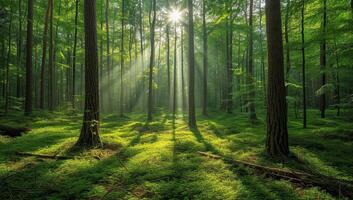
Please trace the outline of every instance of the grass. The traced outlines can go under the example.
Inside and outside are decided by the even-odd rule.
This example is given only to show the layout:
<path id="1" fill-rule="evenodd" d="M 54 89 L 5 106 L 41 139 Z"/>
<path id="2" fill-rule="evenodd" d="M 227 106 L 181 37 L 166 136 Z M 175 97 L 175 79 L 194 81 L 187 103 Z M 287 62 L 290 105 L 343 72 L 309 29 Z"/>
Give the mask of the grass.
<path id="1" fill-rule="evenodd" d="M 278 161 L 267 157 L 264 152 L 265 130 L 265 118 L 260 112 L 258 123 L 251 124 L 244 113 L 237 113 L 232 115 L 216 112 L 210 113 L 208 117 L 198 116 L 198 130 L 190 131 L 181 115 L 175 120 L 160 111 L 152 123 L 145 124 L 145 116 L 141 114 L 131 114 L 126 118 L 120 118 L 114 115 L 103 115 L 101 123 L 101 138 L 105 145 L 103 149 L 94 149 L 83 151 L 73 151 L 72 146 L 78 138 L 82 116 L 65 113 L 39 113 L 30 119 L 15 115 L 0 119 L 0 123 L 14 126 L 27 125 L 33 130 L 23 136 L 15 138 L 0 137 L 0 199 L 170 199 L 312 199 L 337 199 L 319 188 L 299 188 L 286 181 L 275 180 L 253 175 L 247 169 L 234 167 L 220 160 L 215 160 L 201 156 L 196 151 L 207 151 L 263 165 L 301 170 L 310 170 L 323 174 L 353 181 L 353 158 L 351 154 L 353 147 L 353 124 L 347 116 L 340 118 L 334 117 L 334 110 L 327 119 L 319 119 L 316 111 L 309 111 L 309 128 L 304 130 L 300 120 L 290 117 L 289 126 L 290 149 L 296 159 Z M 29 157 L 20 157 L 15 155 L 15 151 L 21 151 L 42 154 L 69 155 L 75 158 L 66 160 L 52 160 Z"/>

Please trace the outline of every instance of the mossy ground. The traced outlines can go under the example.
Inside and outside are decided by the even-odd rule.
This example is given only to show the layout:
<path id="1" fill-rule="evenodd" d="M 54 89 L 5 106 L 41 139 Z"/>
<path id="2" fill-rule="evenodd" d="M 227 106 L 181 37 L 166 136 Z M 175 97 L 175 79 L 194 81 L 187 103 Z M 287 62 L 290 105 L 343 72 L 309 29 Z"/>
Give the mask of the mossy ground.
<path id="1" fill-rule="evenodd" d="M 318 111 L 310 111 L 308 129 L 302 129 L 301 120 L 290 117 L 289 127 L 290 148 L 294 158 L 279 161 L 267 157 L 264 152 L 265 130 L 265 117 L 261 113 L 258 121 L 254 124 L 248 121 L 246 114 L 238 113 L 231 115 L 218 112 L 211 112 L 208 117 L 198 117 L 198 130 L 190 131 L 181 114 L 175 121 L 169 116 L 160 111 L 152 122 L 145 125 L 145 114 L 129 114 L 127 119 L 111 115 L 103 115 L 101 122 L 101 137 L 104 144 L 104 149 L 72 150 L 73 146 L 78 137 L 82 119 L 80 115 L 69 113 L 39 113 L 30 119 L 15 115 L 0 119 L 0 123 L 15 126 L 23 125 L 30 126 L 32 130 L 23 136 L 15 138 L 0 137 L 0 199 L 223 199 L 337 199 L 319 188 L 300 188 L 284 180 L 274 180 L 253 174 L 246 169 L 234 167 L 220 160 L 216 160 L 199 155 L 197 151 L 207 151 L 268 166 L 289 168 L 299 170 L 309 170 L 343 179 L 353 180 L 353 129 L 352 118 L 345 116 L 341 118 L 334 117 L 334 111 L 330 111 L 327 119 L 319 119 Z M 75 159 L 53 160 L 30 157 L 20 157 L 15 154 L 16 151 L 44 154 L 73 156 Z"/>

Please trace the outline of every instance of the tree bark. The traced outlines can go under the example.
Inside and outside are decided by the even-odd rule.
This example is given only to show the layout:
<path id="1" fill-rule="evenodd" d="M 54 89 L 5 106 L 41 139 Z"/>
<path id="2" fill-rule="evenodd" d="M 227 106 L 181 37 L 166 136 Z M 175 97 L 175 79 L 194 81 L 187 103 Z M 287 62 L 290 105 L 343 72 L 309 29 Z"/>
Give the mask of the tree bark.
<path id="1" fill-rule="evenodd" d="M 282 32 L 281 21 L 280 0 L 266 0 L 266 20 L 267 34 L 268 56 L 268 90 L 267 99 L 268 103 L 267 112 L 267 128 L 266 149 L 268 154 L 272 156 L 276 156 L 280 155 L 287 156 L 289 153 L 287 124 L 287 115 L 285 93 L 284 72 L 283 51 Z"/>
<path id="2" fill-rule="evenodd" d="M 173 79 L 174 83 L 173 90 L 173 115 L 174 119 L 176 115 L 177 103 L 177 26 L 175 22 L 174 33 L 174 38 L 175 36 L 174 45 L 174 66 Z"/>
<path id="3" fill-rule="evenodd" d="M 249 90 L 249 114 L 250 120 L 253 121 L 257 119 L 256 115 L 255 106 L 255 98 L 256 92 L 253 69 L 253 0 L 250 0 L 249 10 L 250 8 L 249 15 L 249 29 L 250 27 L 249 36 L 249 58 L 248 62 L 249 62 L 248 66 L 248 70 Z"/>
<path id="4" fill-rule="evenodd" d="M 76 92 L 75 94 L 76 85 L 75 87 L 76 81 L 76 58 L 77 40 L 77 36 L 78 32 L 77 28 L 78 24 L 78 18 L 79 0 L 76 0 L 75 5 L 75 22 L 74 39 L 73 57 L 73 70 L 72 79 L 73 77 L 72 86 L 72 97 L 71 102 L 72 100 L 72 106 L 74 110 L 75 108 L 75 98 Z"/>
<path id="5" fill-rule="evenodd" d="M 327 5 L 327 0 L 323 0 L 323 17 L 321 27 L 322 31 L 322 35 L 323 39 L 321 40 L 320 49 L 320 60 L 321 80 L 321 87 L 323 88 L 322 92 L 323 91 L 321 95 L 320 93 L 320 104 L 321 118 L 325 118 L 326 102 L 326 93 L 324 88 L 326 84 L 326 71 L 325 73 L 326 67 L 326 34 L 327 14 L 327 8 L 326 3 Z"/>
<path id="6" fill-rule="evenodd" d="M 40 109 L 43 109 L 44 107 L 44 80 L 46 60 L 47 41 L 48 25 L 49 18 L 51 7 L 51 0 L 48 0 L 48 3 L 45 16 L 44 23 L 43 37 L 42 56 L 41 68 L 40 87 Z"/>
<path id="7" fill-rule="evenodd" d="M 16 79 L 16 97 L 19 98 L 23 93 L 21 94 L 22 89 L 21 88 L 21 83 L 20 70 L 22 63 L 22 42 L 22 0 L 19 0 L 18 9 L 18 29 L 19 27 L 18 34 L 17 53 L 17 63 L 16 70 L 17 68 Z"/>
<path id="8" fill-rule="evenodd" d="M 152 0 L 151 10 L 152 8 L 153 12 L 152 10 L 152 15 L 151 17 L 151 12 L 149 17 L 150 19 L 150 40 L 151 50 L 150 54 L 149 73 L 149 80 L 148 101 L 148 106 L 147 117 L 147 121 L 152 121 L 153 103 L 153 93 L 152 95 L 153 89 L 153 84 L 152 86 L 153 80 L 153 72 L 155 53 L 155 34 L 156 14 L 156 0 Z"/>
<path id="9" fill-rule="evenodd" d="M 112 84 L 111 65 L 111 56 L 110 47 L 109 22 L 109 0 L 106 0 L 105 20 L 106 26 L 106 35 L 107 39 L 106 43 L 107 47 L 107 67 L 108 79 L 107 88 L 108 98 L 107 105 L 108 111 L 111 111 L 112 107 L 112 92 L 111 88 Z"/>
<path id="10" fill-rule="evenodd" d="M 302 81 L 303 99 L 303 128 L 306 128 L 307 126 L 307 113 L 306 109 L 307 105 L 306 100 L 307 102 L 306 93 L 306 70 L 305 47 L 305 37 L 304 30 L 305 32 L 304 19 L 305 4 L 304 0 L 302 0 L 301 17 L 301 38 L 302 42 L 301 46 L 302 60 Z"/>
<path id="11" fill-rule="evenodd" d="M 124 82 L 123 78 L 124 76 L 124 37 L 125 19 L 125 0 L 122 0 L 122 11 L 121 28 L 121 41 L 120 58 L 120 91 L 121 89 L 120 98 L 120 115 L 122 118 L 124 111 L 124 90 L 123 86 Z"/>
<path id="12" fill-rule="evenodd" d="M 189 103 L 189 117 L 188 124 L 191 129 L 196 128 L 195 105 L 194 87 L 195 81 L 195 76 L 194 71 L 195 71 L 194 44 L 194 37 L 193 6 L 193 0 L 188 0 L 188 44 L 189 42 L 188 48 L 189 46 L 188 53 L 188 57 L 189 63 L 188 61 L 189 69 L 189 97 L 188 95 Z"/>
<path id="13" fill-rule="evenodd" d="M 289 24 L 290 6 L 291 0 L 287 0 L 286 10 L 285 21 L 285 35 L 286 53 L 286 83 L 290 82 L 289 81 L 291 67 L 290 56 L 289 38 Z M 286 94 L 288 97 L 288 90 L 289 90 L 288 86 L 286 86 Z"/>
<path id="14" fill-rule="evenodd" d="M 85 86 L 85 105 L 83 123 L 80 136 L 76 144 L 77 146 L 84 147 L 98 147 L 102 146 L 102 144 L 99 135 L 99 92 L 98 63 L 97 40 L 96 15 L 96 0 L 84 0 L 84 14 L 85 36 Z"/>
<path id="15" fill-rule="evenodd" d="M 10 15 L 8 33 L 8 48 L 6 62 L 6 78 L 5 95 L 5 102 L 4 109 L 5 114 L 9 113 L 8 112 L 9 106 L 10 86 L 10 79 L 9 75 L 10 71 L 11 55 L 11 39 L 12 33 L 11 35 L 12 23 L 12 8 L 10 5 Z"/>
<path id="16" fill-rule="evenodd" d="M 202 15 L 202 21 L 203 41 L 203 90 L 202 113 L 203 115 L 207 115 L 208 95 L 208 51 L 208 37 L 207 33 L 206 16 L 206 2 L 207 1 L 203 0 L 202 4 L 203 8 Z"/>
<path id="17" fill-rule="evenodd" d="M 26 80 L 25 101 L 25 106 L 24 115 L 28 115 L 32 114 L 32 97 L 33 91 L 32 84 L 33 80 L 32 67 L 32 54 L 33 28 L 33 0 L 28 0 L 27 24 L 27 33 L 26 54 Z"/>
<path id="18" fill-rule="evenodd" d="M 53 105 L 53 89 L 54 91 L 53 84 L 53 78 L 54 60 L 54 47 L 53 28 L 53 21 L 54 1 L 52 0 L 50 0 L 50 5 L 51 3 L 50 9 L 49 22 L 50 20 L 49 35 L 49 56 L 48 75 L 48 106 L 50 111 L 52 111 L 54 109 Z"/>

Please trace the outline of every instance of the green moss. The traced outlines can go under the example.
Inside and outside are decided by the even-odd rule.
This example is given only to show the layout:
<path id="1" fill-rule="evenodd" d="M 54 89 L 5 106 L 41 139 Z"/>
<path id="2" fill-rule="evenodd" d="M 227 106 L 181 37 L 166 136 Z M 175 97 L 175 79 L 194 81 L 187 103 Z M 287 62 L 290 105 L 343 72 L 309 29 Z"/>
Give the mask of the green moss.
<path id="1" fill-rule="evenodd" d="M 104 149 L 76 150 L 72 148 L 78 138 L 81 125 L 81 116 L 68 113 L 38 113 L 31 119 L 16 115 L 0 119 L 0 122 L 17 126 L 25 121 L 32 130 L 24 136 L 15 138 L 0 137 L 0 199 L 8 199 L 11 195 L 15 199 L 99 199 L 105 195 L 105 199 L 318 199 L 336 199 L 319 188 L 299 188 L 286 181 L 271 180 L 261 176 L 257 176 L 243 169 L 235 168 L 220 160 L 215 160 L 198 155 L 197 151 L 207 151 L 268 166 L 308 170 L 353 181 L 353 171 L 350 167 L 353 163 L 353 159 L 350 155 L 353 148 L 353 142 L 349 139 L 353 125 L 342 118 L 330 117 L 324 120 L 319 119 L 310 111 L 308 129 L 302 129 L 300 119 L 289 118 L 289 135 L 292 154 L 297 158 L 283 162 L 270 159 L 264 154 L 264 145 L 266 134 L 263 113 L 258 113 L 259 119 L 255 124 L 249 122 L 246 114 L 238 113 L 231 115 L 220 113 L 210 113 L 208 118 L 198 116 L 198 130 L 190 131 L 182 117 L 172 121 L 161 111 L 152 123 L 145 124 L 145 115 L 134 113 L 123 119 L 113 115 L 102 116 L 101 133 Z M 17 157 L 16 151 L 35 153 L 72 156 L 72 159 L 58 161 L 31 157 Z"/>

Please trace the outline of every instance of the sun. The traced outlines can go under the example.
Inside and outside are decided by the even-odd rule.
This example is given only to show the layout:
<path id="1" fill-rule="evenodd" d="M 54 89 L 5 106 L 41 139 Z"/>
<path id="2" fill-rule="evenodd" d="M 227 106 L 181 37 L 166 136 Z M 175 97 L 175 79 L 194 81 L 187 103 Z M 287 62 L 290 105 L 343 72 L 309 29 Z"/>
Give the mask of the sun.
<path id="1" fill-rule="evenodd" d="M 182 13 L 181 11 L 177 9 L 173 9 L 169 14 L 169 21 L 176 23 L 180 21 L 182 17 Z"/>

